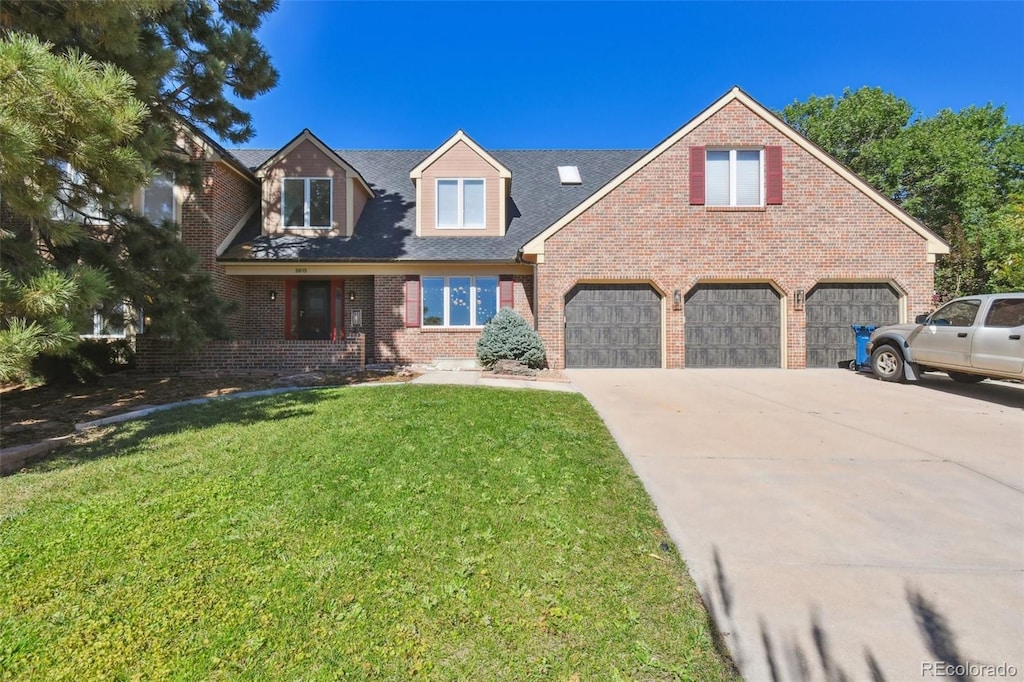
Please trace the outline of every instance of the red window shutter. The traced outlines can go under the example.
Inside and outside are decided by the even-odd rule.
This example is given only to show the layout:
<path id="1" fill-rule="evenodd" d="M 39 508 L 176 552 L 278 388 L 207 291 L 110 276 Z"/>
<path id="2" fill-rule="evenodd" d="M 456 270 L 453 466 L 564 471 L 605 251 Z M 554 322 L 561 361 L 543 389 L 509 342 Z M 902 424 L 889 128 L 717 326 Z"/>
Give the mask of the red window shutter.
<path id="1" fill-rule="evenodd" d="M 293 308 L 293 298 L 296 285 L 296 280 L 286 280 L 284 286 L 284 336 L 286 340 L 290 340 L 294 338 L 293 331 L 292 317 L 294 313 Z"/>
<path id="2" fill-rule="evenodd" d="M 781 146 L 766 146 L 765 151 L 765 189 L 767 205 L 781 205 L 783 201 L 783 163 Z"/>
<path id="3" fill-rule="evenodd" d="M 690 147 L 689 170 L 689 192 L 691 205 L 705 205 L 705 173 L 706 149 L 703 145 Z"/>
<path id="4" fill-rule="evenodd" d="M 512 276 L 500 276 L 499 287 L 499 310 L 506 307 L 514 308 L 514 281 Z"/>
<path id="5" fill-rule="evenodd" d="M 419 276 L 412 275 L 406 277 L 405 286 L 405 326 L 411 328 L 416 327 L 420 327 L 420 280 Z"/>

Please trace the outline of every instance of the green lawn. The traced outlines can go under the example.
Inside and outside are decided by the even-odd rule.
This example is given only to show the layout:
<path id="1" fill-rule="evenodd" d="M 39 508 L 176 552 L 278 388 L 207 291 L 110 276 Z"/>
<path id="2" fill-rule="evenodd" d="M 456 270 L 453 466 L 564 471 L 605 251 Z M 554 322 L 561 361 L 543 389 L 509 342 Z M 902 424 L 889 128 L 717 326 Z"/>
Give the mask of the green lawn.
<path id="1" fill-rule="evenodd" d="M 292 679 L 376 678 L 473 679 L 734 679 L 731 664 L 718 653 L 697 592 L 664 532 L 648 497 L 592 408 L 580 395 L 446 386 L 395 385 L 315 391 L 185 408 L 123 426 L 94 444 L 67 449 L 32 471 L 0 479 L 0 669 L 1 679 L 195 678 Z"/>

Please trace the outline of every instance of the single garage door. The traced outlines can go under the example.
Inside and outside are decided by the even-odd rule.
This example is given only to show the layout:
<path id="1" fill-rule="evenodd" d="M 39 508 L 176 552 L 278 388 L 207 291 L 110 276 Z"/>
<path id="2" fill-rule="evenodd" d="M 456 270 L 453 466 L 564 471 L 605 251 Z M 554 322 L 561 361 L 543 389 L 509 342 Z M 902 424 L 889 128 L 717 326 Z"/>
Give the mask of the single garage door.
<path id="1" fill-rule="evenodd" d="M 688 295 L 685 304 L 685 367 L 781 367 L 780 339 L 781 335 L 779 295 L 767 284 L 708 284 L 696 286 Z"/>
<path id="2" fill-rule="evenodd" d="M 899 322 L 899 296 L 888 284 L 868 283 L 830 283 L 818 285 L 807 296 L 805 305 L 806 323 L 806 367 L 836 367 L 856 358 L 856 345 L 851 325 L 856 324 L 876 325 L 893 324 Z"/>
<path id="3" fill-rule="evenodd" d="M 661 298 L 648 284 L 579 284 L 567 295 L 565 306 L 565 367 L 576 368 L 661 367 Z"/>

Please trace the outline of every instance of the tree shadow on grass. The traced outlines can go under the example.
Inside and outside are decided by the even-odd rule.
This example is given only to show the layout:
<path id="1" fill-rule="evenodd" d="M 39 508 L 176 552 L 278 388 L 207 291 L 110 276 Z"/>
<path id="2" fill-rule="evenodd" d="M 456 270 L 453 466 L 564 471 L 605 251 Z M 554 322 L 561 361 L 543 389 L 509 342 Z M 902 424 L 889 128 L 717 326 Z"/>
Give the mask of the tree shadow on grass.
<path id="1" fill-rule="evenodd" d="M 726 656 L 730 656 L 739 670 L 748 674 L 757 657 L 763 656 L 768 678 L 774 682 L 793 680 L 804 682 L 821 679 L 831 682 L 848 682 L 867 678 L 874 682 L 884 682 L 888 679 L 869 646 L 862 647 L 865 670 L 852 674 L 839 664 L 834 654 L 820 611 L 812 605 L 807 629 L 815 649 L 810 657 L 794 636 L 781 644 L 775 640 L 772 625 L 763 613 L 758 616 L 758 637 L 756 643 L 745 642 L 737 629 L 735 614 L 736 596 L 716 545 L 712 557 L 714 569 L 713 585 L 705 584 L 702 589 L 715 632 L 723 647 L 728 640 Z M 953 630 L 938 609 L 915 588 L 908 585 L 905 590 L 907 605 L 913 616 L 924 647 L 933 657 L 932 661 L 942 664 L 953 671 L 966 669 L 966 660 L 958 648 Z M 950 679 L 961 682 L 972 678 L 954 674 Z"/>
<path id="2" fill-rule="evenodd" d="M 83 435 L 88 440 L 54 450 L 42 458 L 26 465 L 19 473 L 23 474 L 42 474 L 69 469 L 87 462 L 132 455 L 146 440 L 191 430 L 200 430 L 229 423 L 240 428 L 270 421 L 282 421 L 312 414 L 314 404 L 323 399 L 325 389 L 282 393 L 269 396 L 220 400 L 198 405 L 188 405 L 155 413 L 149 416 L 117 425 L 99 428 Z"/>

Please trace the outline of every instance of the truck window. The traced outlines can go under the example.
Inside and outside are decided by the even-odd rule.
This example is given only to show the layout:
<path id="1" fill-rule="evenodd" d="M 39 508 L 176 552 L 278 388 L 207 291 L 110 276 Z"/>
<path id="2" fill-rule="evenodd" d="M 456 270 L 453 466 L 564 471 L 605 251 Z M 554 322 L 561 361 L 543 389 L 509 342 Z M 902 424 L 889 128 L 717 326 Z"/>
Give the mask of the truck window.
<path id="1" fill-rule="evenodd" d="M 938 310 L 930 316 L 930 324 L 965 327 L 973 325 L 980 306 L 980 300 L 970 299 L 950 302 Z"/>
<path id="2" fill-rule="evenodd" d="M 1010 328 L 1020 326 L 1024 326 L 1024 299 L 995 299 L 992 304 L 986 317 L 985 322 L 985 327 L 1005 327 Z"/>

